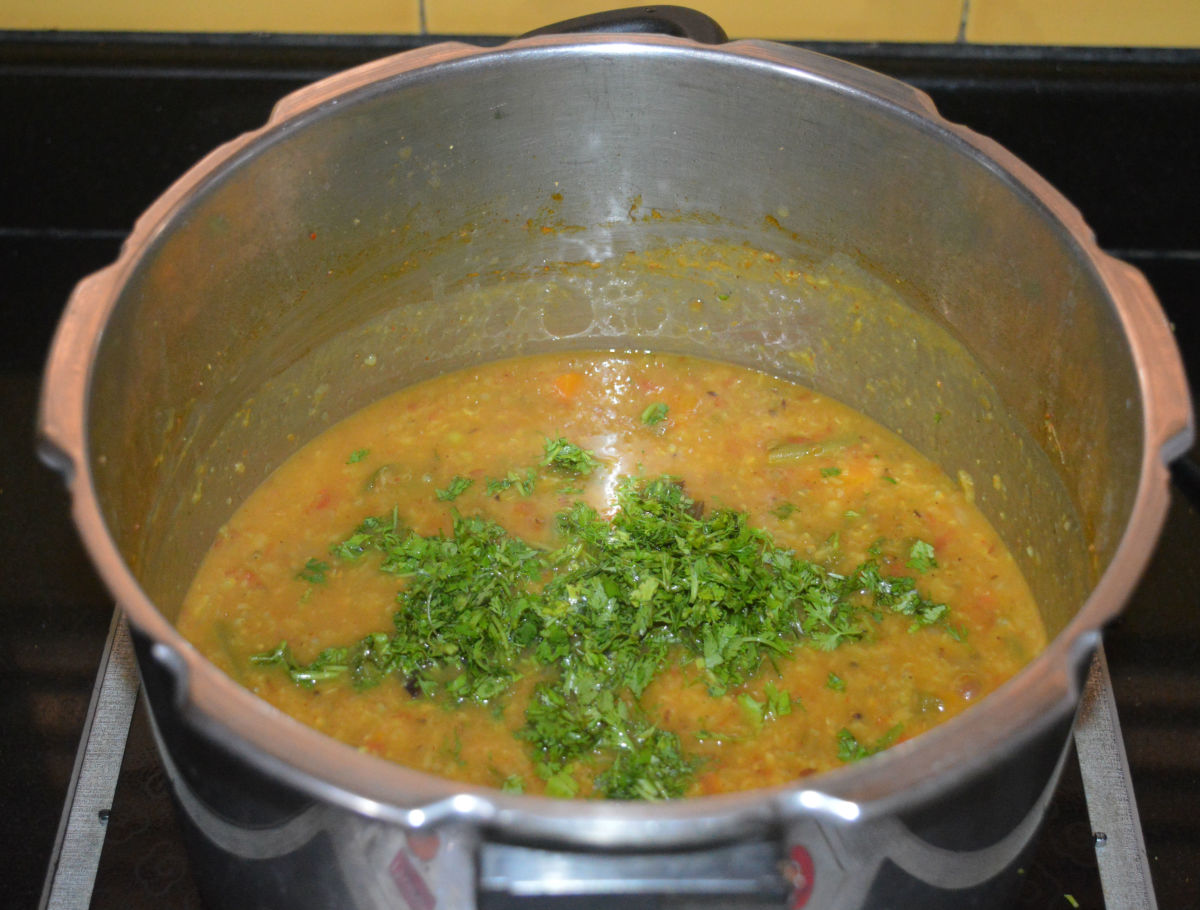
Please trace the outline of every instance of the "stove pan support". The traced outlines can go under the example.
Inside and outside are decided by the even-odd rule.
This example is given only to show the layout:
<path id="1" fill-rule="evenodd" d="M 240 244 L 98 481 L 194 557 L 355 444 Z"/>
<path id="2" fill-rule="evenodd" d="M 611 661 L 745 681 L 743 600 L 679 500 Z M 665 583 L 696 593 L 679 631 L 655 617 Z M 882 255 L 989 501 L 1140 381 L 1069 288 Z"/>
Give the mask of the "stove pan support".
<path id="1" fill-rule="evenodd" d="M 113 802 L 139 686 L 136 662 L 127 622 L 118 607 L 113 614 L 83 730 L 40 904 L 38 910 L 83 910 L 89 905 L 104 842 L 108 817 Z"/>
<path id="2" fill-rule="evenodd" d="M 1074 734 L 1105 901 L 1108 907 L 1130 910 L 1158 910 L 1128 762 L 1123 740 L 1105 652 L 1102 645 L 1096 651 L 1082 698 Z"/>

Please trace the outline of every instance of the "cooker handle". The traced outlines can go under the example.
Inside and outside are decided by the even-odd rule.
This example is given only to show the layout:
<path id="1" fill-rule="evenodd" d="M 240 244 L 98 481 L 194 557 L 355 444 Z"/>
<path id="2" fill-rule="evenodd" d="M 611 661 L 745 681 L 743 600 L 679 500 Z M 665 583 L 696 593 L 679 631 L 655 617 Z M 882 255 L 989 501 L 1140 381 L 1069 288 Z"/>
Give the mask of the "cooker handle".
<path id="1" fill-rule="evenodd" d="M 613 906 L 634 906 L 660 895 L 687 896 L 698 906 L 717 908 L 735 902 L 742 908 L 773 908 L 787 906 L 797 884 L 795 871 L 780 842 L 753 840 L 689 851 L 585 852 L 560 851 L 530 846 L 490 842 L 481 844 L 477 885 L 481 896 L 495 897 L 499 902 L 521 898 L 521 906 L 553 908 L 573 899 L 611 902 Z M 490 906 L 487 897 L 479 905 Z"/>
<path id="2" fill-rule="evenodd" d="M 722 44 L 728 40 L 726 33 L 715 20 L 701 12 L 686 7 L 662 5 L 618 9 L 581 16 L 561 21 L 526 33 L 520 37 L 525 38 L 545 35 L 590 33 L 661 34 L 688 39 L 705 44 Z"/>

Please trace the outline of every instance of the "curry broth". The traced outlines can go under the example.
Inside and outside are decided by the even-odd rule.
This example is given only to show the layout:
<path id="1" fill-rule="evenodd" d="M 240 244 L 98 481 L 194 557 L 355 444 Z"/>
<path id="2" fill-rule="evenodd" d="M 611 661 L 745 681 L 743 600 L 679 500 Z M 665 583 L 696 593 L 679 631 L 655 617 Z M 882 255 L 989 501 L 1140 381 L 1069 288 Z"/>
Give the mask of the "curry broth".
<path id="1" fill-rule="evenodd" d="M 556 545 L 555 515 L 582 498 L 602 513 L 611 510 L 617 477 L 673 475 L 705 509 L 732 508 L 803 558 L 845 575 L 872 558 L 890 575 L 915 577 L 922 597 L 949 606 L 947 621 L 914 629 L 906 616 L 883 615 L 866 638 L 825 651 L 800 641 L 788 659 L 767 661 L 746 684 L 714 697 L 693 660 L 672 660 L 638 700 L 658 728 L 673 732 L 698 765 L 688 796 L 775 785 L 843 764 L 846 732 L 865 748 L 910 738 L 957 714 L 1018 671 L 1046 644 L 1033 598 L 1009 553 L 981 514 L 942 472 L 896 436 L 851 409 L 808 389 L 741 367 L 673 355 L 570 353 L 514 359 L 465 370 L 406 388 L 346 419 L 297 452 L 264 483 L 222 528 L 183 605 L 178 627 L 213 663 L 278 708 L 335 738 L 411 767 L 463 781 L 546 792 L 530 743 L 516 736 L 539 673 L 529 670 L 509 692 L 482 705 L 426 697 L 394 677 L 361 692 L 342 679 L 299 687 L 278 667 L 254 665 L 250 658 L 286 642 L 302 662 L 371 633 L 390 630 L 401 580 L 378 572 L 378 560 L 332 561 L 317 577 L 304 571 L 367 517 L 395 511 L 405 525 L 423 535 L 451 532 L 453 515 L 483 515 L 541 549 Z M 487 481 L 537 467 L 546 438 L 564 437 L 594 453 L 602 465 L 585 479 L 563 479 L 540 469 L 532 492 L 513 487 L 489 494 Z M 931 544 L 937 564 L 922 571 L 908 564 L 908 548 L 915 540 Z M 752 706 L 766 703 L 773 693 L 785 692 L 792 710 L 765 718 Z M 572 768 L 585 797 L 593 792 L 586 761 Z M 455 477 L 472 483 L 451 499 Z"/>

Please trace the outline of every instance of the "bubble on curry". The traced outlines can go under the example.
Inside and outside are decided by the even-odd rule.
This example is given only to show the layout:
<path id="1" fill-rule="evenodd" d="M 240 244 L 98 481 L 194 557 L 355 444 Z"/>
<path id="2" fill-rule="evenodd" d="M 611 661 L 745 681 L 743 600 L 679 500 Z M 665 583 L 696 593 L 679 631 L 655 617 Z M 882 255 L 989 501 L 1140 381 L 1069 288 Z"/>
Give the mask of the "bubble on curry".
<path id="1" fill-rule="evenodd" d="M 446 375 L 399 391 L 328 429 L 276 470 L 221 529 L 188 594 L 178 621 L 183 634 L 232 678 L 294 718 L 364 751 L 443 777 L 532 794 L 640 799 L 674 798 L 773 786 L 841 766 L 924 732 L 972 705 L 1024 666 L 1046 643 L 1030 590 L 998 536 L 955 483 L 901 439 L 862 415 L 805 387 L 737 366 L 669 354 L 558 353 L 503 361 Z"/>

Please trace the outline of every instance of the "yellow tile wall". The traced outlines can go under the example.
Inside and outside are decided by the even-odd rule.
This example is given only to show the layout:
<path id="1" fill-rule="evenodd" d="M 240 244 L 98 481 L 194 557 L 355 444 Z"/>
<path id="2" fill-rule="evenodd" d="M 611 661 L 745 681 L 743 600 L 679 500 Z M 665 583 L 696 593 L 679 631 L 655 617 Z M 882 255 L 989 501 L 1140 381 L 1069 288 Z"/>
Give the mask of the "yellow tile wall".
<path id="1" fill-rule="evenodd" d="M 965 38 L 971 42 L 1007 44 L 1101 45 L 1122 46 L 1200 46 L 1200 0 L 968 0 L 970 7 Z"/>
<path id="2" fill-rule="evenodd" d="M 1200 0 L 693 0 L 692 6 L 716 18 L 733 37 L 759 37 L 786 40 L 826 40 L 1024 44 L 1200 47 Z M 512 35 L 562 19 L 607 8 L 632 5 L 631 0 L 425 0 L 0 0 L 0 29 L 110 31 L 355 33 Z"/>
<path id="3" fill-rule="evenodd" d="M 227 32 L 364 33 L 385 32 L 411 34 L 421 32 L 421 0 L 221 0 L 0 0 L 0 28 L 33 30 Z"/>

